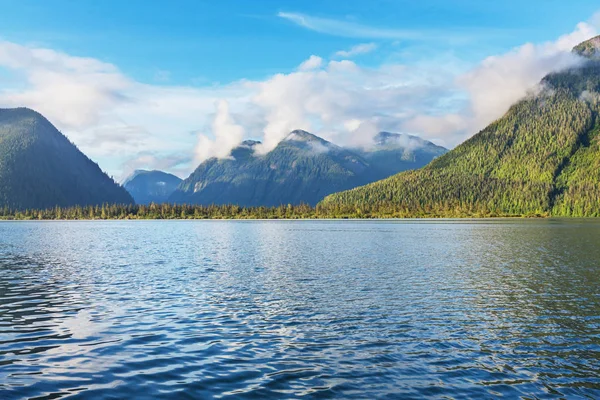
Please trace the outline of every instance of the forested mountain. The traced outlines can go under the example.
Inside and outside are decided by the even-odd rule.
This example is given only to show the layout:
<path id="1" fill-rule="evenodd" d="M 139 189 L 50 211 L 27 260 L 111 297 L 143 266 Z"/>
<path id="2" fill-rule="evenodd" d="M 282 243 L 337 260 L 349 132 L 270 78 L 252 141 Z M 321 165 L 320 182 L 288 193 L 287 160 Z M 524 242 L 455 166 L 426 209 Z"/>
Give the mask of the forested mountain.
<path id="1" fill-rule="evenodd" d="M 80 151 L 45 118 L 38 113 L 26 108 L 0 109 L 0 206 L 18 209 L 35 208 L 47 208 L 57 206 L 90 205 L 109 203 L 127 204 L 133 202 L 131 196 L 102 171 L 98 166 Z"/>
<path id="2" fill-rule="evenodd" d="M 131 195 L 137 204 L 163 203 L 167 201 L 169 197 L 176 189 L 182 180 L 177 176 L 164 172 L 156 170 L 151 171 L 141 170 L 136 170 L 133 174 L 124 181 L 123 186 Z"/>
<path id="3" fill-rule="evenodd" d="M 577 46 L 573 51 L 585 57 L 579 67 L 546 76 L 543 80 L 541 93 L 528 96 L 512 106 L 505 115 L 465 142 L 420 170 L 405 172 L 362 187 L 329 196 L 319 205 L 339 213 L 391 216 L 540 215 L 583 216 L 600 216 L 600 50 L 600 36 Z"/>
<path id="4" fill-rule="evenodd" d="M 254 147 L 260 142 L 246 141 L 232 151 L 230 159 L 210 159 L 204 162 L 184 181 L 170 198 L 170 202 L 193 204 L 235 204 L 245 206 L 277 206 L 281 204 L 297 204 L 304 203 L 314 205 L 328 194 L 362 185 L 403 170 L 422 166 L 446 150 L 428 142 L 415 138 L 410 142 L 413 148 L 403 147 L 400 135 L 386 134 L 369 150 L 345 149 L 305 131 L 297 130 L 290 133 L 275 149 L 264 155 L 254 154 Z"/>

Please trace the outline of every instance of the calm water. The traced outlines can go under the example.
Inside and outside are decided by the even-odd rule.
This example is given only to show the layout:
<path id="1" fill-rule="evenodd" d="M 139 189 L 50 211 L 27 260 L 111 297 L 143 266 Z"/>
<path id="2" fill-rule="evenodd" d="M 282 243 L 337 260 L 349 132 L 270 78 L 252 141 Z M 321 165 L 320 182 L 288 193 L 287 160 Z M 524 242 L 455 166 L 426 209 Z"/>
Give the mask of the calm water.
<path id="1" fill-rule="evenodd" d="M 428 221 L 420 222 L 322 221 L 280 222 L 270 221 L 0 222 L 0 398 L 230 398 L 354 398 L 487 398 L 501 396 L 508 398 L 600 398 L 600 221 Z"/>

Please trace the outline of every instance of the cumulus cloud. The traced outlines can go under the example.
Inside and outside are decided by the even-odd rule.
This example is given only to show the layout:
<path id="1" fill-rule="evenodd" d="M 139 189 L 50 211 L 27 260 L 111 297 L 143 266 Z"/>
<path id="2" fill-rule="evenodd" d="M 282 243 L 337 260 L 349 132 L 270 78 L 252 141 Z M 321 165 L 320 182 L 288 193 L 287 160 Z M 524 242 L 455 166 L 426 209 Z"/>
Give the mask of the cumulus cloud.
<path id="1" fill-rule="evenodd" d="M 322 58 L 314 55 L 311 55 L 307 60 L 300 64 L 300 65 L 297 70 L 304 71 L 308 71 L 316 69 L 321 67 L 323 60 Z"/>
<path id="2" fill-rule="evenodd" d="M 4 105 L 11 106 L 28 105 L 40 111 L 51 115 L 60 120 L 65 128 L 80 129 L 98 122 L 104 109 L 115 102 L 126 101 L 124 94 L 132 83 L 112 65 L 90 58 L 74 57 L 48 49 L 29 48 L 8 42 L 0 42 L 0 64 L 22 74 L 29 85 L 23 90 L 15 90 L 0 94 L 0 100 Z"/>
<path id="3" fill-rule="evenodd" d="M 44 114 L 86 153 L 112 174 L 118 176 L 124 171 L 137 168 L 163 168 L 183 174 L 194 169 L 197 162 L 212 157 L 227 157 L 233 147 L 245 138 L 261 139 L 264 143 L 256 151 L 267 152 L 292 130 L 305 129 L 339 145 L 367 146 L 379 131 L 412 133 L 449 147 L 457 144 L 503 114 L 509 106 L 523 96 L 548 72 L 573 65 L 578 61 L 569 51 L 574 45 L 594 35 L 596 30 L 592 23 L 582 23 L 570 34 L 548 43 L 523 45 L 505 54 L 487 58 L 468 70 L 443 56 L 420 64 L 387 64 L 366 68 L 346 59 L 326 61 L 314 54 L 291 72 L 277 74 L 260 81 L 242 80 L 223 85 L 196 87 L 145 84 L 126 76 L 116 66 L 93 59 L 0 41 L 0 67 L 11 71 L 13 84 L 0 89 L 0 107 L 28 106 Z M 315 20 L 307 19 L 304 23 L 311 25 Z"/>
<path id="4" fill-rule="evenodd" d="M 374 51 L 378 46 L 374 43 L 365 43 L 361 44 L 358 44 L 347 50 L 343 50 L 337 51 L 334 55 L 337 57 L 346 58 L 350 58 L 359 55 L 368 53 Z"/>
<path id="5" fill-rule="evenodd" d="M 217 111 L 212 124 L 212 132 L 214 139 L 210 138 L 206 135 L 200 133 L 195 151 L 195 159 L 198 163 L 204 161 L 211 157 L 222 158 L 229 157 L 231 150 L 242 142 L 245 132 L 243 127 L 235 123 L 229 111 L 229 104 L 224 100 L 220 100 L 217 105 Z"/>
<path id="6" fill-rule="evenodd" d="M 505 113 L 511 105 L 526 95 L 529 91 L 534 90 L 544 76 L 551 72 L 565 69 L 576 65 L 582 60 L 571 52 L 572 48 L 579 43 L 594 36 L 597 32 L 595 27 L 590 23 L 579 23 L 573 33 L 562 36 L 555 41 L 536 45 L 528 43 L 512 50 L 505 54 L 484 59 L 481 64 L 456 79 L 457 89 L 467 92 L 469 100 L 469 106 L 458 113 L 448 113 L 440 116 L 421 114 L 407 121 L 405 125 L 408 129 L 437 136 L 445 130 L 456 133 L 455 143 L 465 139 Z"/>
<path id="7" fill-rule="evenodd" d="M 78 57 L 48 49 L 34 48 L 0 40 L 0 67 L 10 71 L 12 85 L 0 89 L 0 107 L 26 106 L 35 109 L 44 115 L 93 159 L 101 161 L 100 165 L 114 175 L 119 175 L 127 160 L 142 150 L 164 154 L 182 152 L 191 155 L 196 136 L 189 134 L 211 125 L 210 117 L 214 112 L 214 104 L 220 99 L 230 98 L 243 103 L 249 94 L 242 81 L 223 86 L 199 88 L 143 84 L 128 77 L 115 66 L 92 58 Z M 153 168 L 157 166 L 149 164 L 138 167 Z"/>
<path id="8" fill-rule="evenodd" d="M 338 145 L 356 145 L 370 142 L 375 134 L 380 130 L 396 131 L 403 128 L 401 122 L 409 115 L 428 109 L 439 107 L 438 99 L 450 97 L 452 88 L 446 85 L 453 75 L 434 66 L 411 67 L 400 65 L 385 65 L 375 69 L 361 67 L 349 60 L 331 61 L 321 68 L 308 71 L 298 71 L 287 74 L 278 74 L 264 81 L 252 83 L 251 87 L 256 93 L 252 101 L 264 114 L 263 143 L 259 151 L 264 153 L 271 150 L 290 130 L 301 129 L 314 132 Z"/>

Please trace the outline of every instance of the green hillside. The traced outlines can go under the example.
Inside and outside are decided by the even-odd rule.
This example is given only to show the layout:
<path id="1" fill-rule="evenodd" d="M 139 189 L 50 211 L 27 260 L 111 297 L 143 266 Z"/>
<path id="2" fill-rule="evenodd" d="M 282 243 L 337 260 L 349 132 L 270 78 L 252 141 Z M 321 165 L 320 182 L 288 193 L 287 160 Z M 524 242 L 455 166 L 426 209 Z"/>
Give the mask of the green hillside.
<path id="1" fill-rule="evenodd" d="M 600 121 L 598 117 L 600 113 L 600 63 L 597 59 L 599 38 L 595 38 L 578 46 L 574 51 L 589 58 L 580 67 L 547 76 L 543 81 L 544 90 L 540 94 L 523 99 L 513 106 L 505 115 L 465 142 L 420 170 L 405 172 L 362 187 L 328 196 L 319 206 L 336 214 L 357 215 L 371 214 L 381 216 L 482 216 L 537 215 L 600 216 Z"/>
<path id="2" fill-rule="evenodd" d="M 106 203 L 133 203 L 131 196 L 102 171 L 99 167 L 82 153 L 46 119 L 37 112 L 24 108 L 0 109 L 0 206 L 17 209 L 38 208 L 47 208 L 57 206 L 92 205 Z"/>

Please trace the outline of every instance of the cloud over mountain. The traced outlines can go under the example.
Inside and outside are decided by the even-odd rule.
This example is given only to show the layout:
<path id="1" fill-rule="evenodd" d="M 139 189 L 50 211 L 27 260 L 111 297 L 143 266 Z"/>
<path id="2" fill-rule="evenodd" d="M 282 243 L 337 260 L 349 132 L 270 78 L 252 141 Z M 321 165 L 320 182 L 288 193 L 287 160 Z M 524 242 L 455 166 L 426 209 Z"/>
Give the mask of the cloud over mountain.
<path id="1" fill-rule="evenodd" d="M 364 67 L 346 58 L 372 49 L 369 43 L 338 52 L 336 60 L 327 60 L 318 55 L 312 55 L 290 72 L 272 75 L 263 80 L 245 80 L 201 87 L 141 83 L 124 74 L 117 66 L 91 58 L 79 57 L 49 49 L 32 47 L 4 41 L 0 43 L 0 68 L 9 71 L 11 84 L 0 90 L 0 107 L 27 106 L 40 111 L 82 149 L 116 177 L 131 168 L 155 168 L 159 165 L 169 165 L 172 171 L 190 171 L 197 160 L 226 156 L 234 145 L 244 138 L 257 138 L 264 142 L 257 151 L 268 152 L 292 129 L 305 129 L 342 145 L 360 145 L 368 142 L 379 130 L 413 133 L 451 148 L 503 114 L 512 103 L 524 95 L 548 72 L 572 65 L 578 61 L 569 51 L 573 45 L 596 34 L 595 20 L 579 24 L 573 32 L 549 43 L 524 45 L 503 54 L 487 58 L 480 63 L 466 68 L 441 54 L 437 58 L 416 64 L 390 62 L 374 67 Z M 300 24 L 314 24 L 315 20 L 289 15 L 283 17 Z"/>

